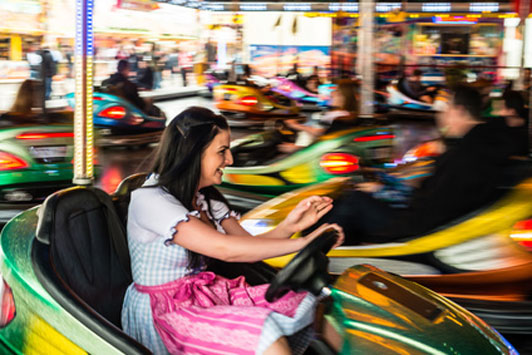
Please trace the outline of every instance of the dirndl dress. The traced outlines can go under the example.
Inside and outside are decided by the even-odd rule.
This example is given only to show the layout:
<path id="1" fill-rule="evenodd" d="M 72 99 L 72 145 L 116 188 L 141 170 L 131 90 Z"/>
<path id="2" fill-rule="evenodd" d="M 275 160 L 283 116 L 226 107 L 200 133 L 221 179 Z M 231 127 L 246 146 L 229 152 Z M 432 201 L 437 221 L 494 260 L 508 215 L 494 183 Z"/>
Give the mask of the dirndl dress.
<path id="1" fill-rule="evenodd" d="M 186 249 L 172 242 L 176 224 L 188 221 L 190 216 L 199 217 L 200 211 L 189 211 L 175 198 L 158 187 L 146 187 L 133 191 L 129 208 L 128 228 L 128 239 L 134 283 L 127 289 L 122 310 L 122 326 L 124 331 L 156 354 L 260 354 L 281 336 L 287 336 L 294 353 L 302 353 L 310 341 L 312 334 L 308 326 L 313 322 L 316 298 L 310 294 L 290 292 L 275 302 L 269 303 L 263 298 L 268 285 L 248 286 L 242 276 L 231 281 L 201 269 L 193 270 L 187 269 L 188 261 Z M 219 231 L 223 232 L 221 225 L 223 219 L 236 215 L 221 201 L 211 201 L 211 214 L 202 195 L 198 195 L 197 204 L 214 223 Z M 156 181 L 152 175 L 144 185 L 153 185 Z"/>

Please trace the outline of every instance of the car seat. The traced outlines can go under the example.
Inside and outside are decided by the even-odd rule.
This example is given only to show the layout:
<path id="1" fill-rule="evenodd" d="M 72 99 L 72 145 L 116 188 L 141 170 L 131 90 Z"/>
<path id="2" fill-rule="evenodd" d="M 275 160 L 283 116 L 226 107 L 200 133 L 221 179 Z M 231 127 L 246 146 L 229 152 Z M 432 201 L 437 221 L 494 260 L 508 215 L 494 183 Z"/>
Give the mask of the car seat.
<path id="1" fill-rule="evenodd" d="M 132 283 L 129 256 L 124 228 L 113 206 L 111 197 L 98 188 L 77 186 L 56 192 L 48 197 L 40 208 L 36 236 L 32 249 L 32 261 L 36 275 L 43 286 L 63 308 L 95 333 L 111 344 L 127 354 L 150 354 L 149 350 L 120 330 L 120 317 L 123 299 L 127 288 Z"/>
<path id="2" fill-rule="evenodd" d="M 131 196 L 131 192 L 136 189 L 142 186 L 143 183 L 145 182 L 148 175 L 147 173 L 138 173 L 129 176 L 122 181 L 118 186 L 115 191 L 112 195 L 112 200 L 117 213 L 120 220 L 125 229 L 127 226 L 127 222 L 128 208 Z"/>

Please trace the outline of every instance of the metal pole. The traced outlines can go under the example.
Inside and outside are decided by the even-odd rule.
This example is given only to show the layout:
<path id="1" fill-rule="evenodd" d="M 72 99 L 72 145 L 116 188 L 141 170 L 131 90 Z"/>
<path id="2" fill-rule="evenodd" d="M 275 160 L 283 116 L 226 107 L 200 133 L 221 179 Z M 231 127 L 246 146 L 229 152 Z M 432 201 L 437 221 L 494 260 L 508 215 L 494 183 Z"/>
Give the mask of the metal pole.
<path id="1" fill-rule="evenodd" d="M 520 64 L 520 72 L 519 83 L 530 82 L 531 77 L 527 82 L 522 76 L 524 73 L 524 61 L 525 57 L 526 41 L 530 40 L 526 35 L 526 20 L 530 12 L 530 0 L 522 0 L 517 3 L 518 5 L 516 9 L 519 15 L 520 21 L 519 27 L 521 31 L 523 40 L 521 57 Z M 532 157 L 532 110 L 529 109 L 528 134 L 529 151 L 528 153 L 529 157 Z M 530 109 L 532 102 L 532 90 L 528 89 L 527 95 L 529 96 L 525 99 L 528 101 L 528 106 Z"/>
<path id="2" fill-rule="evenodd" d="M 361 117 L 372 117 L 374 112 L 374 45 L 373 41 L 374 21 L 374 15 L 375 5 L 373 0 L 363 0 L 359 3 L 360 25 L 358 47 L 358 59 L 359 63 L 358 67 L 362 76 L 360 108 L 359 112 Z"/>
<path id="3" fill-rule="evenodd" d="M 93 181 L 93 147 L 94 143 L 93 128 L 93 26 L 92 17 L 93 19 L 93 0 L 76 0 L 76 28 L 75 51 L 75 83 L 76 87 L 75 96 L 74 131 L 74 172 L 73 183 L 83 185 L 90 185 Z"/>

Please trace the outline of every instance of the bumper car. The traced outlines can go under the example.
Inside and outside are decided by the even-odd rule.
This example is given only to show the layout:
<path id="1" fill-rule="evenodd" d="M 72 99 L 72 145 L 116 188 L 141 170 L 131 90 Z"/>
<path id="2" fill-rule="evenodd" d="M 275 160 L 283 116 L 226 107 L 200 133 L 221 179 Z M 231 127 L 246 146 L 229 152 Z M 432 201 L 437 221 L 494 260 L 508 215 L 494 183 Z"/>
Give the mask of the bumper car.
<path id="1" fill-rule="evenodd" d="M 166 124 L 166 118 L 164 113 L 154 106 L 154 112 L 158 116 L 150 116 L 125 99 L 111 94 L 100 92 L 94 92 L 93 97 L 93 124 L 99 135 L 97 141 L 97 145 L 103 147 L 118 145 L 144 145 L 158 142 Z M 70 93 L 65 96 L 70 108 L 74 108 L 75 102 L 74 93 Z"/>
<path id="2" fill-rule="evenodd" d="M 41 116 L 30 117 L 13 114 L 2 114 L 2 125 L 0 129 L 0 223 L 4 224 L 16 214 L 43 201 L 47 195 L 59 189 L 72 185 L 73 171 L 73 139 L 72 112 L 56 112 Z"/>
<path id="3" fill-rule="evenodd" d="M 443 90 L 439 90 L 436 95 L 432 104 L 417 100 L 409 97 L 398 89 L 397 84 L 391 84 L 386 87 L 387 97 L 387 106 L 390 111 L 402 117 L 421 118 L 432 118 L 438 112 L 443 111 L 449 101 L 448 94 Z"/>
<path id="4" fill-rule="evenodd" d="M 296 101 L 301 104 L 301 109 L 307 111 L 318 111 L 328 104 L 329 97 L 313 93 L 299 86 L 287 78 L 278 77 L 271 80 L 272 84 L 272 91 L 276 92 Z"/>
<path id="5" fill-rule="evenodd" d="M 286 154 L 279 151 L 279 147 L 283 142 L 295 141 L 295 133 L 284 129 L 268 131 L 246 137 L 232 142 L 231 149 L 234 161 L 233 165 L 225 168 L 223 178 L 223 182 L 220 189 L 233 206 L 242 211 L 248 210 L 273 197 L 300 187 L 328 180 L 333 177 L 353 175 L 361 166 L 374 166 L 381 165 L 390 160 L 392 153 L 392 147 L 394 136 L 394 129 L 385 127 L 363 126 L 338 131 L 323 135 L 316 142 L 293 153 Z"/>
<path id="6" fill-rule="evenodd" d="M 213 91 L 214 87 L 218 85 L 223 81 L 227 81 L 228 74 L 226 70 L 207 70 L 203 75 L 205 83 L 206 91 L 201 91 L 200 95 L 206 98 L 213 98 Z"/>
<path id="7" fill-rule="evenodd" d="M 0 342 L 3 353 L 92 354 L 150 354 L 151 351 L 121 331 L 120 316 L 122 301 L 126 287 L 132 282 L 125 233 L 110 196 L 97 188 L 75 187 L 54 193 L 40 206 L 24 212 L 9 222 L 0 235 L 1 307 Z M 254 264 L 235 264 L 232 268 L 252 279 L 259 274 L 271 282 L 266 299 L 273 300 L 287 290 L 306 290 L 322 297 L 315 324 L 318 335 L 311 345 L 311 349 L 320 354 L 387 353 L 430 354 L 464 353 L 503 354 L 517 354 L 516 350 L 500 335 L 478 318 L 446 299 L 423 287 L 369 266 L 358 266 L 348 269 L 331 286 L 328 281 L 326 253 L 334 243 L 336 236 L 329 232 L 318 238 L 299 253 L 287 267 L 277 274 L 266 275 Z M 221 275 L 228 274 L 222 266 L 216 270 Z"/>
<path id="8" fill-rule="evenodd" d="M 514 240 L 516 234 L 526 235 L 531 233 L 532 199 L 532 167 L 530 162 L 517 162 L 506 184 L 500 188 L 500 197 L 491 204 L 425 234 L 389 243 L 361 245 L 345 245 L 329 252 L 331 274 L 339 274 L 353 264 L 368 263 L 421 284 L 471 310 L 500 331 L 507 333 L 532 333 L 532 255 Z M 243 216 L 242 225 L 253 234 L 269 229 L 278 224 L 296 203 L 307 196 L 317 194 L 337 198 L 351 187 L 352 181 L 347 178 L 339 178 L 297 190 L 269 201 Z M 266 260 L 269 265 L 280 268 L 290 260 L 291 256 Z"/>
<path id="9" fill-rule="evenodd" d="M 276 121 L 291 118 L 301 117 L 300 110 L 295 101 L 277 93 L 271 91 L 267 93 L 262 93 L 259 88 L 242 85 L 234 85 L 225 84 L 214 87 L 214 95 L 215 107 L 227 116 L 229 124 L 234 127 L 239 127 L 262 125 L 266 122 Z"/>

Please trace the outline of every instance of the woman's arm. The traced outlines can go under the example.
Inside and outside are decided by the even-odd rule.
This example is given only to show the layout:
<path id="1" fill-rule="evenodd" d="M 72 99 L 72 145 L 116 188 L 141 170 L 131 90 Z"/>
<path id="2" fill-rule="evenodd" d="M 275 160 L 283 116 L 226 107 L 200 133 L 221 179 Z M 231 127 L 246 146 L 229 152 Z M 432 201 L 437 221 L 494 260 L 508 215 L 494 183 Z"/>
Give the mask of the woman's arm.
<path id="1" fill-rule="evenodd" d="M 257 238 L 284 239 L 290 238 L 294 234 L 303 230 L 314 224 L 332 208 L 332 199 L 325 196 L 312 196 L 301 201 L 277 227 L 265 233 L 254 236 Z M 231 217 L 222 221 L 221 224 L 227 234 L 236 235 L 250 235 L 238 222 L 235 218 Z"/>
<path id="2" fill-rule="evenodd" d="M 284 121 L 284 122 L 288 127 L 298 131 L 304 131 L 316 137 L 322 135 L 325 131 L 325 129 L 320 127 L 314 127 L 299 123 L 299 120 L 295 119 L 289 119 Z"/>
<path id="3" fill-rule="evenodd" d="M 302 238 L 292 239 L 282 239 L 258 238 L 248 235 L 228 235 L 222 234 L 195 217 L 190 217 L 189 221 L 179 223 L 176 227 L 176 232 L 173 237 L 173 242 L 187 249 L 203 255 L 229 262 L 254 262 L 273 257 L 280 256 L 295 252 L 302 248 L 328 228 L 336 228 L 342 236 L 341 228 L 336 225 L 332 225 L 324 224 L 308 235 Z"/>

